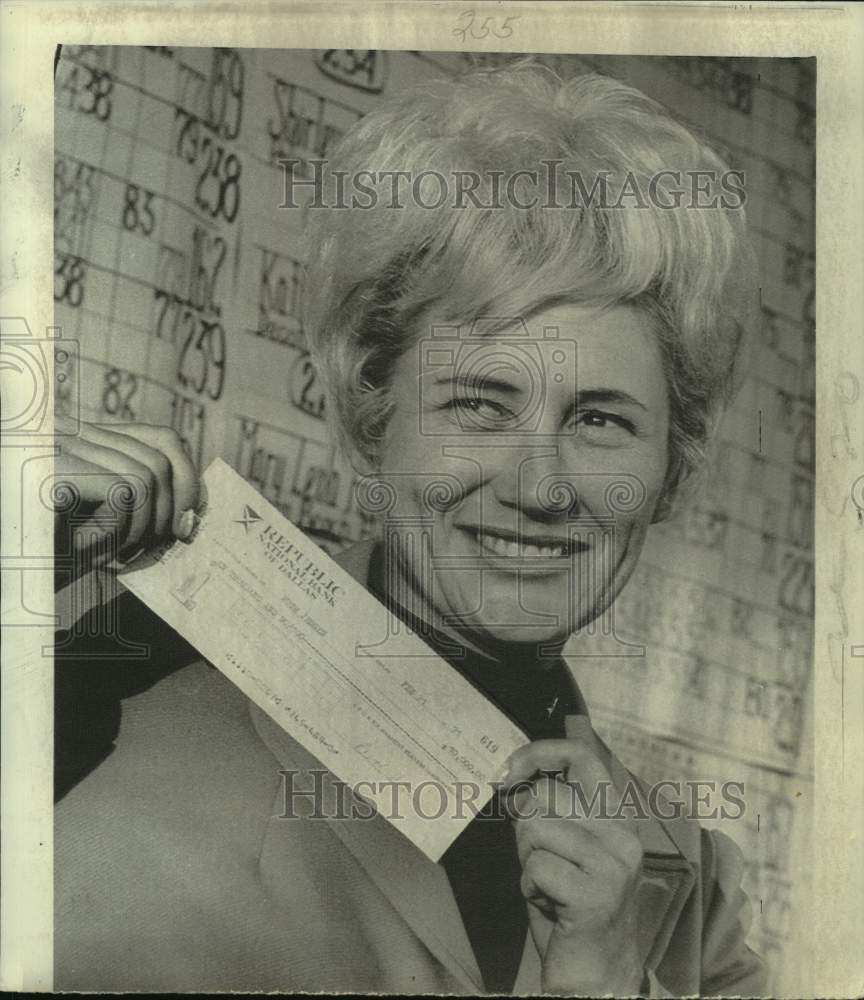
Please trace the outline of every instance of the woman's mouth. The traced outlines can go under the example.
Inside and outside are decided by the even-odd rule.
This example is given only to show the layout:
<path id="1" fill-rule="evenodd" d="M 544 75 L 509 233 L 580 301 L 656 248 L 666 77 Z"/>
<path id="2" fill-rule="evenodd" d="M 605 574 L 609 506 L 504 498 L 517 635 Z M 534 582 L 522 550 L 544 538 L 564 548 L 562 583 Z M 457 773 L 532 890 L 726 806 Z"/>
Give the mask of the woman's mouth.
<path id="1" fill-rule="evenodd" d="M 463 530 L 469 532 L 482 550 L 490 555 L 509 559 L 518 558 L 569 559 L 576 552 L 584 551 L 589 546 L 578 539 L 567 539 L 551 536 L 528 535 L 499 528 L 466 526 Z"/>

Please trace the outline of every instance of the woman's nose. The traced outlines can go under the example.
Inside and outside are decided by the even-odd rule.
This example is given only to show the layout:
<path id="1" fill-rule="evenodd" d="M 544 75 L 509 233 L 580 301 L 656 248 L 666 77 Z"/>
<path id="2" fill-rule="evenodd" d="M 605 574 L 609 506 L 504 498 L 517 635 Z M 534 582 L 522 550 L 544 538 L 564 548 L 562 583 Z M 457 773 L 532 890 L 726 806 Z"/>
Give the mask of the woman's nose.
<path id="1" fill-rule="evenodd" d="M 575 517 L 579 511 L 579 498 L 575 486 L 575 478 L 564 471 L 560 445 L 553 442 L 528 449 L 514 449 L 506 461 L 502 461 L 491 483 L 496 500 L 504 507 L 518 510 L 521 515 L 539 523 L 559 523 Z"/>

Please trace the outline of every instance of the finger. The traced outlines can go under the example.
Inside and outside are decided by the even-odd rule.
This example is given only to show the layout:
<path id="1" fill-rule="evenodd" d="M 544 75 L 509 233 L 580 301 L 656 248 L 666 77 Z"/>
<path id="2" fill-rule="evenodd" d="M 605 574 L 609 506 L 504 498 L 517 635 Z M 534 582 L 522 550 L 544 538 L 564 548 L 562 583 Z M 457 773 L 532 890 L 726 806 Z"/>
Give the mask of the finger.
<path id="1" fill-rule="evenodd" d="M 511 786 L 512 794 L 508 801 L 511 818 L 516 820 L 527 819 L 540 815 L 547 817 L 568 817 L 576 819 L 583 815 L 573 786 L 544 775 L 533 781 L 524 780 L 517 786 Z"/>
<path id="2" fill-rule="evenodd" d="M 534 799 L 535 807 L 531 815 L 547 818 L 561 817 L 565 823 L 579 828 L 602 844 L 604 851 L 613 855 L 629 870 L 635 870 L 641 863 L 643 852 L 641 841 L 630 818 L 619 811 L 620 801 L 616 794 L 614 801 L 603 796 L 612 790 L 612 785 L 598 785 L 594 800 L 584 802 L 581 783 L 568 783 L 547 779 L 534 785 Z"/>
<path id="3" fill-rule="evenodd" d="M 110 487 L 116 483 L 116 475 L 78 455 L 64 443 L 64 453 L 55 465 L 55 474 L 49 495 L 58 523 L 69 525 L 69 515 L 80 510 L 83 504 L 94 508 L 85 522 L 73 525 L 68 543 L 56 542 L 55 547 L 58 553 L 71 553 L 74 549 L 88 565 L 100 565 L 119 553 L 119 539 L 124 535 L 128 524 L 129 514 L 112 515 L 106 500 Z"/>
<path id="4" fill-rule="evenodd" d="M 126 533 L 118 532 L 121 547 L 127 549 L 139 545 L 146 536 L 151 522 L 155 483 L 151 470 L 126 453 L 80 437 L 68 442 L 68 454 L 91 463 L 103 470 L 96 478 L 102 485 L 107 511 L 118 523 L 118 529 L 125 521 Z"/>
<path id="5" fill-rule="evenodd" d="M 72 543 L 76 553 L 76 564 L 83 568 L 93 568 L 105 566 L 118 559 L 123 545 L 124 532 L 121 523 L 111 513 L 107 505 L 103 505 L 95 512 L 94 516 L 82 525 L 76 525 L 72 530 Z"/>
<path id="6" fill-rule="evenodd" d="M 605 873 L 614 865 L 620 864 L 617 858 L 608 853 L 600 840 L 583 828 L 579 822 L 550 816 L 537 815 L 528 819 L 518 821 L 515 825 L 517 853 L 523 866 L 532 852 L 536 850 L 545 850 L 558 856 L 582 869 L 586 874 L 595 875 Z"/>
<path id="7" fill-rule="evenodd" d="M 589 880 L 578 867 L 549 851 L 541 849 L 532 852 L 525 862 L 520 882 L 520 887 L 524 897 L 530 901 L 543 901 L 543 897 L 560 905 L 571 905 L 583 895 Z"/>
<path id="8" fill-rule="evenodd" d="M 162 538 L 167 534 L 171 524 L 173 503 L 172 498 L 172 483 L 171 464 L 166 455 L 130 434 L 124 433 L 115 425 L 82 424 L 80 434 L 81 439 L 128 455 L 150 471 L 154 484 L 154 491 L 151 502 L 152 518 L 151 529 L 155 538 Z"/>
<path id="9" fill-rule="evenodd" d="M 82 449 L 83 455 L 75 446 L 74 441 L 63 442 L 62 452 L 55 460 L 54 473 L 49 498 L 55 512 L 61 513 L 78 508 L 80 503 L 100 504 L 105 502 L 107 489 L 113 480 L 111 471 L 92 461 L 92 452 L 88 453 L 86 447 Z"/>
<path id="10" fill-rule="evenodd" d="M 198 503 L 200 491 L 198 473 L 188 454 L 181 438 L 172 428 L 146 424 L 125 424 L 115 427 L 118 433 L 127 434 L 166 456 L 170 464 L 172 506 L 171 523 L 174 534 L 184 540 L 188 535 L 189 516 L 184 518 L 188 511 L 194 511 Z"/>
<path id="11" fill-rule="evenodd" d="M 516 750 L 508 759 L 509 770 L 503 783 L 505 789 L 520 781 L 526 781 L 541 772 L 558 772 L 565 773 L 569 782 L 578 782 L 590 800 L 599 783 L 605 783 L 610 801 L 617 805 L 618 798 L 610 773 L 587 742 L 582 739 L 552 739 L 534 741 Z"/>
<path id="12" fill-rule="evenodd" d="M 532 850 L 539 847 L 555 852 L 593 875 L 613 875 L 630 876 L 641 867 L 643 852 L 641 841 L 628 824 L 603 819 L 589 820 L 559 817 L 544 811 L 542 804 L 532 816 L 516 822 L 515 829 L 518 853 L 522 862 Z"/>
<path id="13" fill-rule="evenodd" d="M 608 926 L 612 917 L 620 908 L 622 900 L 610 896 L 608 885 L 601 879 L 589 877 L 577 867 L 554 855 L 541 850 L 531 853 L 520 879 L 520 890 L 528 903 L 543 912 L 547 919 L 553 920 L 563 933 L 570 934 L 581 927 L 590 933 L 593 925 Z"/>

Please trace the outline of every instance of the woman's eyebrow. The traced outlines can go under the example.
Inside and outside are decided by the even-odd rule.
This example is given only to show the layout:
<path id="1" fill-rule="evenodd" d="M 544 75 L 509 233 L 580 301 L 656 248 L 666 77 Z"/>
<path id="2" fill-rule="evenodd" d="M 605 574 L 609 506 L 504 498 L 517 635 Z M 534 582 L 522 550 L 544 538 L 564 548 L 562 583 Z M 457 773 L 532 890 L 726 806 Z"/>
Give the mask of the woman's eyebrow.
<path id="1" fill-rule="evenodd" d="M 621 403 L 633 405 L 647 412 L 649 407 L 635 397 L 623 390 L 607 388 L 598 388 L 576 392 L 576 406 L 581 407 L 592 404 L 603 403 Z"/>
<path id="2" fill-rule="evenodd" d="M 489 390 L 513 394 L 524 391 L 517 386 L 509 382 L 486 375 L 457 374 L 452 376 L 444 376 L 435 380 L 435 385 L 457 385 L 470 390 L 476 391 Z"/>

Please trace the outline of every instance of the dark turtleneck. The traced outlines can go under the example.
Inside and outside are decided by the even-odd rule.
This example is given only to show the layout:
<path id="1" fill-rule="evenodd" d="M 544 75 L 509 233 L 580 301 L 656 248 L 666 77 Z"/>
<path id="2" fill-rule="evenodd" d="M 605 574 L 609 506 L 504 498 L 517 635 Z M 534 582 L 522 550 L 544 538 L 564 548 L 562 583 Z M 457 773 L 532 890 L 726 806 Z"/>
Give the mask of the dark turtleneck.
<path id="1" fill-rule="evenodd" d="M 494 811 L 494 800 L 467 827 L 441 858 L 488 992 L 511 993 L 521 960 L 528 926 L 527 906 L 520 890 L 521 867 L 517 855 L 512 822 Z M 582 703 L 577 689 L 561 656 L 541 657 L 536 646 L 499 644 L 482 650 L 461 642 L 461 655 L 453 656 L 455 638 L 421 621 L 393 598 L 384 578 L 384 562 L 381 546 L 376 547 L 370 560 L 368 587 L 394 614 L 510 718 L 533 740 L 564 737 L 564 716 L 582 712 Z"/>

